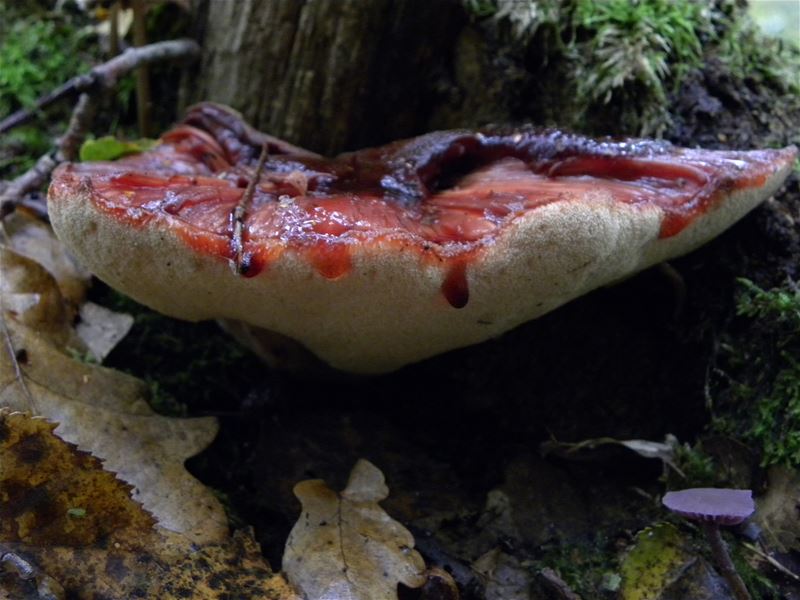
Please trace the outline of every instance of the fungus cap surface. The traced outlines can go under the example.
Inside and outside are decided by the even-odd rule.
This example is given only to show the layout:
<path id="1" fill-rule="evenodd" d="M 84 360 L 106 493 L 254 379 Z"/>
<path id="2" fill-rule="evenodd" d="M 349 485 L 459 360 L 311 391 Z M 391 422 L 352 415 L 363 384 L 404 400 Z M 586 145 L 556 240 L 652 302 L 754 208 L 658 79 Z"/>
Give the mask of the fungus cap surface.
<path id="1" fill-rule="evenodd" d="M 489 339 L 597 287 L 693 249 L 717 235 L 774 192 L 792 168 L 797 149 L 738 152 L 684 149 L 648 140 L 593 140 L 556 131 L 528 128 L 440 132 L 326 159 L 251 129 L 231 109 L 203 103 L 190 110 L 184 122 L 166 133 L 153 150 L 113 162 L 61 165 L 54 174 L 49 193 L 49 209 L 55 232 L 98 277 L 144 304 L 169 315 L 190 320 L 217 318 L 240 320 L 293 338 L 336 368 L 356 372 L 386 372 L 444 351 Z M 242 276 L 232 273 L 232 215 L 254 173 L 262 144 L 270 151 L 245 219 Z"/>
<path id="2" fill-rule="evenodd" d="M 693 488 L 684 490 L 665 493 L 662 502 L 666 508 L 688 519 L 728 526 L 740 524 L 754 513 L 755 507 L 751 490 L 716 488 Z"/>

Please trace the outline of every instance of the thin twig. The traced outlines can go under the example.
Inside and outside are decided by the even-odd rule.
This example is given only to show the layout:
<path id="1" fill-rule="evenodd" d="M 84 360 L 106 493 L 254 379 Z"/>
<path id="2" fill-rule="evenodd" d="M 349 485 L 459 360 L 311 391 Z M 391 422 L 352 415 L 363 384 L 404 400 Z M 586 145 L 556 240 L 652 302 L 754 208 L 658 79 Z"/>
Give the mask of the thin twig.
<path id="1" fill-rule="evenodd" d="M 737 600 L 752 600 L 752 597 L 747 589 L 746 585 L 737 571 L 724 541 L 718 523 L 702 523 L 702 528 L 705 533 L 712 551 L 712 555 L 718 568 L 730 587 L 733 597 Z"/>
<path id="2" fill-rule="evenodd" d="M 118 55 L 120 47 L 119 28 L 120 4 L 120 0 L 114 0 L 111 5 L 109 15 L 110 30 L 109 39 L 109 53 L 111 57 Z"/>
<path id="3" fill-rule="evenodd" d="M 68 127 L 63 136 L 60 137 L 57 142 L 58 150 L 56 154 L 56 160 L 58 163 L 66 161 L 73 161 L 77 159 L 79 154 L 79 150 L 88 133 L 94 113 L 95 104 L 91 96 L 86 93 L 82 93 L 72 113 Z"/>
<path id="4" fill-rule="evenodd" d="M 68 127 L 63 136 L 58 140 L 56 152 L 43 155 L 31 169 L 10 183 L 0 194 L 0 216 L 4 216 L 12 212 L 15 206 L 19 204 L 26 193 L 40 187 L 46 182 L 54 168 L 61 162 L 77 159 L 79 148 L 86 136 L 93 114 L 94 103 L 88 93 L 82 93 L 72 113 Z"/>
<path id="5" fill-rule="evenodd" d="M 149 137 L 151 126 L 151 99 L 149 71 L 143 64 L 136 69 L 137 117 L 140 137 Z M 133 39 L 135 47 L 144 47 L 147 43 L 145 14 L 146 8 L 143 0 L 133 0 L 132 4 L 133 16 Z"/>
<path id="6" fill-rule="evenodd" d="M 183 59 L 193 59 L 199 56 L 200 49 L 197 43 L 187 39 L 160 42 L 136 48 L 129 48 L 119 55 L 93 68 L 87 73 L 74 77 L 56 89 L 37 100 L 33 107 L 19 110 L 0 122 L 0 134 L 29 121 L 42 109 L 66 97 L 86 92 L 91 92 L 99 88 L 112 88 L 117 80 L 137 67 L 163 61 Z"/>
<path id="7" fill-rule="evenodd" d="M 15 207 L 20 203 L 24 195 L 30 191 L 41 187 L 57 164 L 55 158 L 49 153 L 40 157 L 32 168 L 12 181 L 4 188 L 0 194 L 0 218 L 4 217 L 14 211 Z"/>
<path id="8" fill-rule="evenodd" d="M 563 579 L 551 568 L 544 568 L 538 573 L 539 581 L 542 586 L 550 596 L 554 596 L 560 600 L 581 600 L 581 597 L 575 593 Z"/>
<path id="9" fill-rule="evenodd" d="M 244 222 L 248 213 L 256 187 L 260 179 L 264 165 L 268 156 L 268 145 L 264 142 L 255 171 L 232 214 L 232 218 L 233 230 L 230 245 L 232 257 L 230 264 L 234 273 L 238 275 L 243 275 L 247 270 L 249 266 L 244 259 L 244 242 L 243 238 L 244 226 Z"/>
<path id="10" fill-rule="evenodd" d="M 3 334 L 5 349 L 9 356 L 9 359 L 13 367 L 15 377 L 29 406 L 29 410 L 33 416 L 41 414 L 37 403 L 26 383 L 24 374 L 19 363 L 19 359 L 6 323 L 4 302 L 2 300 L 2 293 L 0 293 L 0 328 Z"/>
<path id="11" fill-rule="evenodd" d="M 795 581 L 800 582 L 800 576 L 789 569 L 768 553 L 762 551 L 755 546 L 747 542 L 743 542 L 743 546 L 761 558 L 767 561 L 769 564 L 782 573 Z"/>

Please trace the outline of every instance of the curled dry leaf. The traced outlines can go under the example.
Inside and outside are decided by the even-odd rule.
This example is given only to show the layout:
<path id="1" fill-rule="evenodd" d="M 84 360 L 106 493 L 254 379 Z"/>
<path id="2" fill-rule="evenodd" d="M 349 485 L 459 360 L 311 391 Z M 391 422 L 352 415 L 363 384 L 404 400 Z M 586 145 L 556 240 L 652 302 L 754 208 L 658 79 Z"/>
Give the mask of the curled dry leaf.
<path id="1" fill-rule="evenodd" d="M 675 463 L 675 453 L 679 443 L 676 437 L 669 433 L 663 442 L 637 439 L 623 440 L 607 437 L 587 439 L 577 442 L 560 442 L 553 439 L 540 444 L 540 450 L 544 456 L 551 455 L 573 460 L 599 460 L 611 458 L 608 449 L 620 447 L 633 452 L 644 458 L 651 458 L 658 459 L 683 476 L 683 474 Z"/>
<path id="2" fill-rule="evenodd" d="M 115 312 L 104 307 L 91 302 L 86 302 L 80 306 L 80 320 L 76 327 L 77 334 L 87 347 L 93 358 L 98 362 L 102 362 L 114 347 L 127 335 L 134 323 L 133 317 L 128 314 Z"/>
<path id="3" fill-rule="evenodd" d="M 414 539 L 410 532 L 386 513 L 378 503 L 389 495 L 382 472 L 366 460 L 359 460 L 352 471 L 346 488 L 340 493 L 333 492 L 322 480 L 308 480 L 295 485 L 294 492 L 302 504 L 302 513 L 290 534 L 283 557 L 283 567 L 291 584 L 309 600 L 396 600 L 398 582 L 415 589 L 426 582 L 424 560 L 414 549 Z"/>
<path id="4" fill-rule="evenodd" d="M 0 407 L 32 412 L 58 423 L 57 435 L 103 460 L 106 467 L 134 486 L 134 495 L 163 527 L 189 536 L 196 542 L 218 541 L 227 537 L 227 521 L 223 509 L 212 493 L 189 474 L 183 466 L 185 460 L 205 448 L 215 436 L 217 428 L 215 419 L 174 419 L 156 415 L 146 403 L 147 388 L 143 382 L 122 373 L 76 360 L 75 356 L 84 356 L 88 350 L 73 328 L 74 308 L 61 291 L 67 289 L 74 299 L 82 296 L 74 285 L 65 286 L 59 277 L 37 262 L 12 250 L 16 238 L 12 231 L 9 243 L 0 247 L 0 301 L 2 305 L 0 315 Z M 36 236 L 54 249 L 46 254 L 58 255 L 56 239 L 37 232 Z M 33 243 L 26 252 L 30 256 L 38 256 Z"/>
<path id="5" fill-rule="evenodd" d="M 156 527 L 154 518 L 130 497 L 131 487 L 103 469 L 98 459 L 53 434 L 55 425 L 42 418 L 0 408 L 0 556 L 5 564 L 18 565 L 15 570 L 0 577 L 0 597 L 24 589 L 26 581 L 57 583 L 69 598 L 157 598 L 167 600 L 175 598 L 211 599 L 236 597 L 281 600 L 298 600 L 282 577 L 272 572 L 249 532 L 239 532 L 223 542 L 198 545 L 189 537 Z"/>
<path id="6" fill-rule="evenodd" d="M 3 219 L 3 229 L 6 234 L 6 244 L 13 251 L 32 260 L 53 276 L 64 299 L 70 307 L 77 308 L 84 300 L 90 277 L 90 273 L 73 259 L 71 255 L 55 237 L 48 225 L 22 210 L 18 210 Z"/>

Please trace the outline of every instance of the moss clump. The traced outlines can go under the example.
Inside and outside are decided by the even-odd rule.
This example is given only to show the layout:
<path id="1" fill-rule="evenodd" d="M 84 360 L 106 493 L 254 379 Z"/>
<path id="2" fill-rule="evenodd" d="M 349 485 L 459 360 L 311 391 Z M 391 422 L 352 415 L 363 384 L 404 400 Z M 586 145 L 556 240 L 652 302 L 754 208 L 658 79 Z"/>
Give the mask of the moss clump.
<path id="1" fill-rule="evenodd" d="M 735 543 L 731 536 L 728 541 L 728 546 L 731 551 L 731 557 L 737 572 L 744 582 L 753 599 L 754 600 L 773 600 L 777 598 L 783 597 L 779 588 L 771 578 L 764 574 L 748 560 L 749 557 L 741 544 Z"/>
<path id="2" fill-rule="evenodd" d="M 717 18 L 720 22 L 717 26 L 720 31 L 715 44 L 715 55 L 726 65 L 733 77 L 744 83 L 748 81 L 750 85 L 765 85 L 784 92 L 794 94 L 800 93 L 800 47 L 780 39 L 763 35 L 753 19 L 743 13 L 741 7 L 731 2 L 722 2 Z"/>
<path id="3" fill-rule="evenodd" d="M 700 6 L 688 0 L 654 0 L 635 2 L 619 0 L 598 3 L 587 0 L 579 0 L 574 14 L 577 28 L 588 34 L 587 41 L 578 46 L 580 57 L 576 71 L 578 95 L 587 105 L 608 104 L 613 100 L 641 105 L 639 132 L 644 135 L 661 134 L 670 120 L 667 105 L 667 91 L 677 89 L 685 74 L 699 67 L 701 58 L 701 38 L 708 35 L 708 26 L 703 18 Z"/>
<path id="4" fill-rule="evenodd" d="M 736 346 L 727 344 L 724 369 L 726 385 L 720 390 L 717 417 L 714 422 L 714 428 L 740 437 L 760 450 L 763 466 L 781 464 L 793 467 L 800 466 L 800 288 L 791 280 L 781 287 L 765 290 L 744 279 L 740 279 L 741 289 L 737 302 L 737 314 L 746 319 L 746 329 L 737 339 Z"/>
<path id="5" fill-rule="evenodd" d="M 669 110 L 690 76 L 711 68 L 722 68 L 730 75 L 732 88 L 762 84 L 783 94 L 796 94 L 800 69 L 800 53 L 790 45 L 765 37 L 746 12 L 746 8 L 733 0 L 719 0 L 709 3 L 696 0 L 497 0 L 462 0 L 472 18 L 512 45 L 519 46 L 533 80 L 527 97 L 530 105 L 520 111 L 541 120 L 594 133 L 612 132 L 647 136 L 664 134 L 673 125 L 674 115 Z"/>
<path id="6" fill-rule="evenodd" d="M 679 444 L 675 446 L 673 460 L 676 468 L 666 470 L 663 479 L 668 490 L 698 487 L 714 487 L 721 486 L 724 482 L 722 473 L 715 463 L 714 459 L 697 446 L 691 446 L 687 444 Z"/>
<path id="7" fill-rule="evenodd" d="M 598 591 L 603 590 L 609 592 L 613 590 L 609 584 L 618 580 L 618 560 L 614 543 L 604 536 L 598 534 L 595 539 L 580 543 L 546 545 L 540 548 L 541 553 L 529 563 L 530 567 L 537 572 L 544 568 L 553 569 L 570 587 L 575 593 L 587 598 L 597 597 Z"/>
<path id="8" fill-rule="evenodd" d="M 92 57 L 94 36 L 83 28 L 85 17 L 58 12 L 44 11 L 33 6 L 26 7 L 27 12 L 12 4 L 0 1 L 0 102 L 0 119 L 19 109 L 32 107 L 38 98 L 62 84 L 69 78 L 88 69 Z M 30 167 L 36 158 L 51 147 L 53 138 L 64 129 L 69 112 L 63 106 L 60 111 L 51 112 L 47 124 L 39 123 L 15 129 L 0 141 L 0 178 L 7 178 Z"/>
<path id="9" fill-rule="evenodd" d="M 182 416 L 210 411 L 237 410 L 257 379 L 263 374 L 263 365 L 250 353 L 228 336 L 214 323 L 189 323 L 168 318 L 144 307 L 123 295 L 99 284 L 93 294 L 94 300 L 114 310 L 133 314 L 135 321 L 131 331 L 110 354 L 105 364 L 144 379 L 150 387 L 150 405 L 159 412 L 171 416 Z"/>

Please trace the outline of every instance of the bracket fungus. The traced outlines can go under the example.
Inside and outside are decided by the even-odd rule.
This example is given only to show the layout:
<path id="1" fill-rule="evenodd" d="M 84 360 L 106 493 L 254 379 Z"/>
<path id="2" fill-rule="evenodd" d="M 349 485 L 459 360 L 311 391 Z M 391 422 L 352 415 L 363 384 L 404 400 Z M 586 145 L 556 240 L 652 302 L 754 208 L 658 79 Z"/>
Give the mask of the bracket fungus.
<path id="1" fill-rule="evenodd" d="M 729 585 L 736 600 L 750 600 L 751 596 L 735 568 L 720 532 L 720 526 L 730 526 L 739 525 L 756 511 L 751 490 L 719 488 L 692 488 L 679 491 L 667 492 L 661 501 L 667 509 L 685 518 L 700 523 L 708 540 L 716 563 Z"/>
<path id="2" fill-rule="evenodd" d="M 49 210 L 56 233 L 98 277 L 142 303 L 171 316 L 191 320 L 218 318 L 237 320 L 292 338 L 338 369 L 368 374 L 388 371 L 442 352 L 489 339 L 587 292 L 669 258 L 689 252 L 718 234 L 774 192 L 792 168 L 798 150 L 712 151 L 677 148 L 663 141 L 595 139 L 529 127 L 437 132 L 328 159 L 251 129 L 233 110 L 206 102 L 191 108 L 183 122 L 163 135 L 155 149 L 116 161 L 63 165 L 55 171 L 49 193 Z M 241 199 L 254 180 L 251 196 L 246 204 Z"/>

